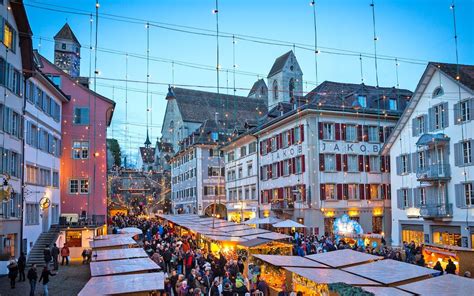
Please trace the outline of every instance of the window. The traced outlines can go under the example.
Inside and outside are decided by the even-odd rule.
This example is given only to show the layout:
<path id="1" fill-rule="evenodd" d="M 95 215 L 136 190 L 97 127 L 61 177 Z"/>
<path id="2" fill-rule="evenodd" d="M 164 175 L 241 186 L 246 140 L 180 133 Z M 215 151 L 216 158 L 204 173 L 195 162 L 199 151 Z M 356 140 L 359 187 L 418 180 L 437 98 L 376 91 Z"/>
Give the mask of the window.
<path id="1" fill-rule="evenodd" d="M 357 129 L 355 125 L 346 125 L 346 141 L 355 142 L 357 139 Z"/>
<path id="2" fill-rule="evenodd" d="M 380 198 L 379 191 L 379 185 L 377 184 L 370 184 L 370 199 L 378 199 Z"/>
<path id="3" fill-rule="evenodd" d="M 6 22 L 4 23 L 3 34 L 3 43 L 6 47 L 14 52 L 15 52 L 16 33 L 12 26 L 8 23 Z"/>
<path id="4" fill-rule="evenodd" d="M 373 172 L 380 172 L 380 157 L 376 155 L 372 155 L 369 157 L 370 161 L 370 171 Z"/>
<path id="5" fill-rule="evenodd" d="M 304 173 L 303 172 L 303 157 L 305 156 L 300 156 L 295 158 L 296 162 L 296 174 Z"/>
<path id="6" fill-rule="evenodd" d="M 419 192 L 420 194 L 420 201 L 421 205 L 425 205 L 427 204 L 426 195 L 426 188 L 422 187 L 421 187 Z"/>
<path id="7" fill-rule="evenodd" d="M 34 166 L 28 165 L 26 167 L 26 182 L 32 184 L 37 184 L 39 176 L 38 175 L 38 168 Z"/>
<path id="8" fill-rule="evenodd" d="M 72 150 L 72 158 L 75 159 L 87 159 L 89 155 L 89 142 L 87 141 L 73 141 Z"/>
<path id="9" fill-rule="evenodd" d="M 246 146 L 242 146 L 240 149 L 240 157 L 242 157 L 246 156 L 247 152 L 245 151 L 247 151 L 247 147 Z"/>
<path id="10" fill-rule="evenodd" d="M 408 155 L 402 155 L 401 158 L 401 173 L 404 174 L 408 173 L 408 169 L 409 163 Z"/>
<path id="11" fill-rule="evenodd" d="M 469 101 L 464 101 L 460 103 L 460 120 L 463 122 L 469 121 L 471 119 L 470 116 L 471 116 L 470 114 Z"/>
<path id="12" fill-rule="evenodd" d="M 294 128 L 294 139 L 296 144 L 301 143 L 301 136 L 302 128 L 301 130 L 302 126 L 299 126 Z"/>
<path id="13" fill-rule="evenodd" d="M 89 124 L 89 108 L 87 107 L 75 107 L 74 110 L 74 121 L 73 119 L 74 124 L 86 125 Z"/>
<path id="14" fill-rule="evenodd" d="M 253 142 L 249 144 L 249 154 L 257 152 L 256 151 L 256 142 Z"/>
<path id="15" fill-rule="evenodd" d="M 271 151 L 274 152 L 277 150 L 277 141 L 276 137 L 271 137 L 273 138 L 270 138 Z"/>
<path id="16" fill-rule="evenodd" d="M 77 231 L 66 231 L 66 243 L 69 248 L 76 247 L 82 247 L 82 234 L 81 230 Z"/>
<path id="17" fill-rule="evenodd" d="M 335 158 L 336 158 L 334 154 L 324 154 L 324 159 L 325 171 L 327 171 L 331 172 L 336 171 L 336 166 L 335 161 L 336 163 Z"/>
<path id="18" fill-rule="evenodd" d="M 272 174 L 272 178 L 274 179 L 278 177 L 277 170 L 278 172 L 278 163 L 273 163 L 271 166 Z"/>
<path id="19" fill-rule="evenodd" d="M 326 140 L 334 140 L 335 135 L 334 132 L 334 124 L 332 123 L 324 123 L 323 126 L 323 139 Z"/>
<path id="20" fill-rule="evenodd" d="M 358 97 L 358 101 L 359 105 L 363 108 L 367 108 L 367 97 L 363 95 L 359 95 Z"/>
<path id="21" fill-rule="evenodd" d="M 438 105 L 434 107 L 433 106 L 434 112 L 434 129 L 441 129 L 447 127 L 447 122 L 445 122 L 445 115 L 444 113 L 449 111 L 444 109 L 444 104 L 440 105 Z"/>
<path id="22" fill-rule="evenodd" d="M 20 177 L 20 165 L 19 154 L 15 152 L 12 151 L 11 154 L 11 159 L 10 174 L 15 177 Z"/>
<path id="23" fill-rule="evenodd" d="M 290 143 L 289 139 L 291 136 L 290 131 L 285 131 L 282 136 L 282 148 L 287 148 L 289 145 L 289 141 Z"/>
<path id="24" fill-rule="evenodd" d="M 251 189 L 251 199 L 255 199 L 257 198 L 256 193 L 256 187 L 252 186 Z"/>
<path id="25" fill-rule="evenodd" d="M 278 86 L 278 82 L 275 80 L 274 79 L 273 86 L 273 97 L 275 101 L 278 100 L 278 91 L 279 93 Z"/>
<path id="26" fill-rule="evenodd" d="M 243 178 L 243 170 L 242 166 L 239 166 L 238 169 L 238 177 L 239 179 Z"/>
<path id="27" fill-rule="evenodd" d="M 419 153 L 418 151 L 418 168 L 420 169 L 424 169 L 425 165 L 425 153 L 424 151 L 420 151 Z"/>
<path id="28" fill-rule="evenodd" d="M 359 192 L 358 188 L 359 188 L 358 184 L 348 184 L 348 199 L 351 200 L 358 200 L 359 198 Z"/>
<path id="29" fill-rule="evenodd" d="M 404 208 L 408 208 L 409 206 L 409 196 L 408 189 L 402 189 L 402 196 L 403 206 Z"/>
<path id="30" fill-rule="evenodd" d="M 336 188 L 335 184 L 325 184 L 324 188 L 325 190 L 325 199 L 328 200 L 334 200 L 336 199 L 336 195 L 335 188 Z"/>
<path id="31" fill-rule="evenodd" d="M 398 110 L 398 104 L 397 99 L 394 98 L 390 98 L 389 101 L 389 110 Z"/>
<path id="32" fill-rule="evenodd" d="M 235 157 L 235 153 L 233 150 L 231 153 L 230 151 L 227 155 L 228 162 L 233 161 L 234 161 Z"/>
<path id="33" fill-rule="evenodd" d="M 295 85 L 294 80 L 292 77 L 289 82 L 289 96 L 291 99 L 294 95 L 294 91 Z"/>
<path id="34" fill-rule="evenodd" d="M 463 157 L 463 164 L 469 164 L 472 162 L 471 147 L 471 141 L 464 141 L 463 143 L 462 141 Z"/>
<path id="35" fill-rule="evenodd" d="M 253 165 L 252 163 L 248 163 L 247 166 L 247 176 L 252 176 L 253 174 Z"/>
<path id="36" fill-rule="evenodd" d="M 420 116 L 416 118 L 418 128 L 418 132 L 417 135 L 426 133 L 425 124 L 425 116 Z"/>
<path id="37" fill-rule="evenodd" d="M 348 165 L 347 163 L 348 169 L 347 167 L 348 172 L 357 172 L 358 170 L 358 156 L 356 155 L 348 155 Z"/>
<path id="38" fill-rule="evenodd" d="M 72 179 L 69 181 L 69 185 L 70 193 L 73 194 L 85 194 L 89 193 L 89 183 L 87 179 Z"/>
<path id="39" fill-rule="evenodd" d="M 224 168 L 216 167 L 208 167 L 208 175 L 209 177 L 213 177 L 224 176 Z"/>
<path id="40" fill-rule="evenodd" d="M 440 97 L 440 96 L 444 95 L 444 91 L 442 87 L 440 87 L 442 86 L 438 87 L 433 91 L 432 98 Z"/>
<path id="41" fill-rule="evenodd" d="M 61 86 L 61 76 L 57 75 L 53 75 L 50 74 L 46 76 L 51 80 L 53 84 L 60 88 Z"/>
<path id="42" fill-rule="evenodd" d="M 283 163 L 283 176 L 288 176 L 289 174 L 290 165 L 289 160 L 284 160 Z"/>
<path id="43" fill-rule="evenodd" d="M 368 141 L 371 142 L 379 142 L 379 130 L 377 126 L 369 126 L 368 129 Z"/>
<path id="44" fill-rule="evenodd" d="M 465 183 L 464 185 L 465 201 L 467 206 L 474 205 L 474 198 L 473 183 Z"/>
<path id="45" fill-rule="evenodd" d="M 59 188 L 59 172 L 53 172 L 52 186 L 56 188 Z"/>
<path id="46" fill-rule="evenodd" d="M 26 204 L 25 215 L 26 215 L 25 219 L 26 221 L 24 222 L 28 225 L 35 225 L 39 224 L 39 204 Z"/>
<path id="47" fill-rule="evenodd" d="M 62 49 L 65 50 L 66 50 L 66 43 L 62 43 L 61 46 Z"/>
<path id="48" fill-rule="evenodd" d="M 209 156 L 212 157 L 218 157 L 223 155 L 223 152 L 218 149 L 209 149 Z"/>

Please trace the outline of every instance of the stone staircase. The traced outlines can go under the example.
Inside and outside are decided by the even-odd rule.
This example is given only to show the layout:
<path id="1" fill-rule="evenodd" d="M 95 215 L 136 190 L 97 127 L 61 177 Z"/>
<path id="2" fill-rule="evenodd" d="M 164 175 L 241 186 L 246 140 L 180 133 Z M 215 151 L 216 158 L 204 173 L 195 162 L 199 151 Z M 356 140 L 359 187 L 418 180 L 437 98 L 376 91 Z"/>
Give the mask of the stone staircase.
<path id="1" fill-rule="evenodd" d="M 52 246 L 57 239 L 59 235 L 60 229 L 58 225 L 52 225 L 48 232 L 43 232 L 38 238 L 28 256 L 27 261 L 27 265 L 35 264 L 38 266 L 44 266 L 44 259 L 43 252 L 45 245 Z"/>

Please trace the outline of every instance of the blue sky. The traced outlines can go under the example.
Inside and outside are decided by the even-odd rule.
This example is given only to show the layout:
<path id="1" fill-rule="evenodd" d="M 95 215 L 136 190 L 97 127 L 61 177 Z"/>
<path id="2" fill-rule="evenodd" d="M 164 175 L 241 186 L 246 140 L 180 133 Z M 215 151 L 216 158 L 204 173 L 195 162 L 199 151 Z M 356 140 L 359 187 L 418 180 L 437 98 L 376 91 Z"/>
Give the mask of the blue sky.
<path id="1" fill-rule="evenodd" d="M 421 62 L 430 61 L 455 62 L 452 13 L 449 0 L 380 0 L 375 2 L 379 55 L 415 59 Z M 223 32 L 282 40 L 292 43 L 313 44 L 313 16 L 309 0 L 219 0 L 219 28 Z M 318 46 L 369 53 L 373 53 L 372 16 L 369 0 L 317 0 Z M 58 0 L 24 0 L 34 36 L 34 45 L 47 58 L 53 58 L 53 45 L 52 38 L 65 22 L 69 23 L 82 45 L 81 74 L 87 77 L 89 69 L 90 22 L 86 12 L 94 12 L 95 0 L 62 1 Z M 215 66 L 216 37 L 202 36 L 168 30 L 152 26 L 150 30 L 150 56 L 177 61 L 174 66 L 174 84 L 213 86 L 217 83 L 215 72 L 178 65 L 178 61 Z M 153 1 L 101 0 L 99 12 L 165 23 L 215 30 L 214 0 L 167 0 Z M 104 79 L 125 79 L 125 55 L 98 51 L 98 67 L 101 79 L 97 81 L 97 90 L 102 94 L 116 100 L 117 106 L 109 135 L 119 139 L 124 149 L 129 147 L 124 144 L 125 112 L 125 82 Z M 99 31 L 98 48 L 142 55 L 146 54 L 146 33 L 145 22 L 128 23 L 99 17 Z M 266 76 L 275 58 L 291 49 L 291 45 L 286 46 L 268 45 L 239 40 L 235 46 L 236 62 L 239 70 Z M 319 82 L 326 80 L 359 83 L 361 79 L 359 57 L 322 53 L 318 56 L 319 72 Z M 128 125 L 132 135 L 129 141 L 135 154 L 138 145 L 144 142 L 146 131 L 146 84 L 130 82 L 128 96 Z M 474 64 L 474 0 L 457 0 L 456 7 L 460 63 Z M 166 104 L 165 98 L 166 86 L 152 83 L 149 87 L 153 103 L 151 134 L 155 140 L 159 135 Z M 400 62 L 399 71 L 399 83 L 401 88 L 414 89 L 426 65 Z M 172 83 L 172 63 L 150 61 L 150 82 Z M 314 55 L 311 51 L 296 48 L 296 54 L 304 75 L 304 80 L 315 82 Z M 384 86 L 396 86 L 395 60 L 379 60 L 379 85 Z M 146 81 L 146 60 L 130 57 L 128 76 L 130 80 Z M 223 68 L 232 68 L 232 39 L 220 38 L 220 63 Z M 375 85 L 374 59 L 363 58 L 363 72 L 365 83 Z M 236 75 L 236 87 L 248 89 L 258 77 L 257 75 Z M 223 71 L 220 76 L 221 86 L 232 85 L 232 74 Z M 71 7 L 76 14 L 63 12 L 69 10 L 57 6 Z M 315 86 L 309 83 L 303 89 L 309 91 Z M 46 10 L 37 7 L 47 7 L 58 11 Z M 238 94 L 246 95 L 248 91 L 242 90 Z"/>

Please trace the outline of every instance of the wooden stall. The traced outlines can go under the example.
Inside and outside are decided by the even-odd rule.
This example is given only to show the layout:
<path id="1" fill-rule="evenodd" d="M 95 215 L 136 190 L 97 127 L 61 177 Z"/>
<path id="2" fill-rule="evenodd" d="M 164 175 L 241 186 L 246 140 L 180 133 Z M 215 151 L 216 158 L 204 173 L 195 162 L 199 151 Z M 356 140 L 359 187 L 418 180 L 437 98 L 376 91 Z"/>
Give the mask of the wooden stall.
<path id="1" fill-rule="evenodd" d="M 130 248 L 134 247 L 138 247 L 137 243 L 134 239 L 127 235 L 119 235 L 119 236 L 111 238 L 103 239 L 94 239 L 94 240 L 90 242 L 90 247 L 91 246 L 93 250 L 104 250 Z"/>
<path id="2" fill-rule="evenodd" d="M 152 260 L 148 258 L 136 258 L 132 259 L 116 260 L 107 261 L 91 262 L 90 264 L 91 276 L 93 277 L 113 275 L 122 274 L 129 274 L 144 273 L 156 271 L 160 271 L 160 267 Z"/>
<path id="3" fill-rule="evenodd" d="M 469 296 L 473 295 L 474 287 L 474 280 L 472 279 L 449 274 L 427 279 L 403 285 L 397 287 L 406 291 L 417 295 L 444 296 L 452 295 L 461 296 Z"/>
<path id="4" fill-rule="evenodd" d="M 450 258 L 456 266 L 456 274 L 463 275 L 467 270 L 474 276 L 474 249 L 465 248 L 456 246 L 446 245 L 429 244 L 425 244 L 422 251 L 427 266 L 433 268 L 435 264 L 439 261 L 444 270 Z"/>
<path id="5" fill-rule="evenodd" d="M 96 296 L 107 295 L 124 295 L 143 296 L 147 296 L 151 293 L 160 291 L 164 289 L 164 274 L 160 271 L 155 273 L 120 275 L 97 277 L 91 278 L 79 293 L 78 296 L 88 296 L 92 295 Z"/>
<path id="6" fill-rule="evenodd" d="M 318 262 L 332 267 L 337 268 L 347 267 L 360 264 L 372 262 L 383 259 L 383 257 L 369 254 L 348 249 L 344 249 L 340 250 L 324 253 L 320 253 L 306 256 L 304 257 Z"/>
<path id="7" fill-rule="evenodd" d="M 128 248 L 124 249 L 101 250 L 94 250 L 92 254 L 92 262 L 100 261 L 119 260 L 137 258 L 148 258 L 147 253 L 141 248 Z"/>

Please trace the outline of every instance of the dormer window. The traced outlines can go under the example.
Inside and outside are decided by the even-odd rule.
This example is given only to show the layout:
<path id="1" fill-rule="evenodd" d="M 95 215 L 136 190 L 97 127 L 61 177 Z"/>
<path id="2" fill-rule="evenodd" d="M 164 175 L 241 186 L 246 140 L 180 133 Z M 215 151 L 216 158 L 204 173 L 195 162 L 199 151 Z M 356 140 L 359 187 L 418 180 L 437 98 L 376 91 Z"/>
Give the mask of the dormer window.
<path id="1" fill-rule="evenodd" d="M 444 91 L 442 87 L 440 86 L 438 87 L 433 91 L 432 98 L 440 97 L 440 96 L 444 95 Z"/>
<path id="2" fill-rule="evenodd" d="M 61 46 L 62 49 L 65 50 L 66 50 L 66 43 L 62 43 Z"/>
<path id="3" fill-rule="evenodd" d="M 274 100 L 278 100 L 278 84 L 276 80 L 273 83 L 273 94 Z"/>
<path id="4" fill-rule="evenodd" d="M 398 110 L 398 108 L 397 99 L 393 98 L 390 98 L 389 101 L 389 110 L 393 110 L 394 111 Z"/>
<path id="5" fill-rule="evenodd" d="M 367 97 L 364 95 L 359 95 L 358 97 L 358 101 L 359 105 L 363 108 L 367 108 Z"/>

